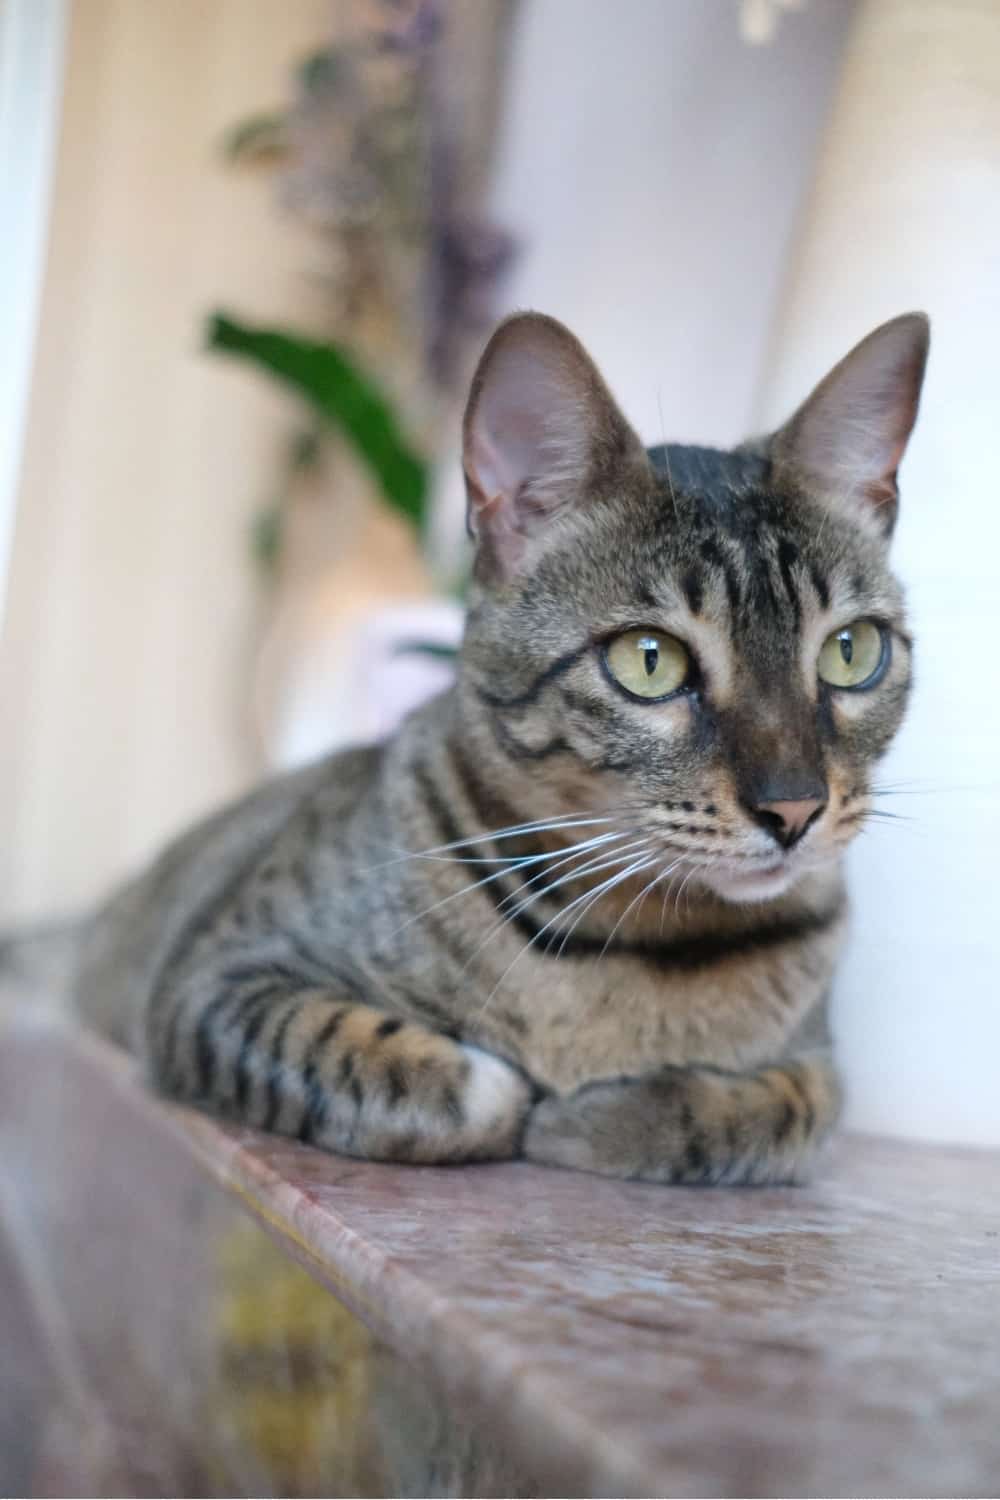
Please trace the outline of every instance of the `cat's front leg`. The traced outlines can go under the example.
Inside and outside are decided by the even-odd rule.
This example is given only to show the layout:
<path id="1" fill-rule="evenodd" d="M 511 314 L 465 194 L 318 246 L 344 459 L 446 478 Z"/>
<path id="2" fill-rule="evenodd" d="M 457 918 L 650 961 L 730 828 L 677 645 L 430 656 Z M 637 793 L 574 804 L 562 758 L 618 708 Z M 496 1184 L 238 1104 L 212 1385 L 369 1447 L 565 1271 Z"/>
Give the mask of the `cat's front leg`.
<path id="1" fill-rule="evenodd" d="M 838 1119 L 841 1091 L 828 1053 L 807 1055 L 749 1073 L 733 1073 L 704 1068 L 667 1068 L 647 1077 L 589 1083 L 567 1096 L 549 1096 L 535 1107 L 525 1132 L 524 1155 L 531 1160 L 618 1177 L 669 1183 L 760 1184 L 802 1181 L 818 1147 Z"/>
<path id="2" fill-rule="evenodd" d="M 164 996 L 147 1038 L 147 1061 L 155 1083 L 166 1093 L 260 1128 L 288 1135 L 337 1153 L 370 1159 L 430 1163 L 516 1157 L 534 1090 L 522 1075 L 499 1057 L 334 990 L 275 982 L 263 965 L 259 974 L 247 973 L 236 982 L 189 983 Z"/>

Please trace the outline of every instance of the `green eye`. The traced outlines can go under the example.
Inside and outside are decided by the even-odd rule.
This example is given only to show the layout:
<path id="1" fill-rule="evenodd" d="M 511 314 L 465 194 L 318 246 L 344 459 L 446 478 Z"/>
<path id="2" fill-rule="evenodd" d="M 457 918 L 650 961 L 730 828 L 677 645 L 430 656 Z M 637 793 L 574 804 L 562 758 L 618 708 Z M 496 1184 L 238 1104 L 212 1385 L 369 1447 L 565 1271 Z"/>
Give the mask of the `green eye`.
<path id="1" fill-rule="evenodd" d="M 864 685 L 875 675 L 883 661 L 884 650 L 883 633 L 872 621 L 860 620 L 840 629 L 829 636 L 824 643 L 818 658 L 818 674 L 823 681 L 837 688 L 852 688 Z"/>
<path id="2" fill-rule="evenodd" d="M 654 629 L 638 629 L 624 632 L 605 647 L 605 661 L 610 674 L 626 691 L 640 698 L 657 699 L 667 696 L 682 686 L 689 675 L 690 659 L 686 648 L 673 637 Z"/>

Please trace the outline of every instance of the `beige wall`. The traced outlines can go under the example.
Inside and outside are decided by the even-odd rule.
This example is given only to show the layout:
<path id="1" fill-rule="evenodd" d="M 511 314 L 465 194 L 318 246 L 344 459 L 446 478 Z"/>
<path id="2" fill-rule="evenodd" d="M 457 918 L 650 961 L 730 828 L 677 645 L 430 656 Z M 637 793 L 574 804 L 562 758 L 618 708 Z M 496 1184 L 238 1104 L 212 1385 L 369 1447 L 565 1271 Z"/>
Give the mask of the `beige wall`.
<path id="1" fill-rule="evenodd" d="M 322 41 L 331 16 L 326 0 L 74 0 L 50 240 L 0 666 L 0 920 L 84 903 L 179 823 L 246 783 L 257 769 L 245 708 L 259 591 L 247 551 L 248 520 L 267 490 L 279 444 L 293 422 L 289 404 L 255 377 L 198 353 L 200 319 L 219 302 L 257 317 L 309 317 L 318 293 L 306 274 L 320 263 L 319 249 L 279 219 L 268 180 L 222 167 L 216 143 L 233 120 L 282 102 L 290 63 Z"/>

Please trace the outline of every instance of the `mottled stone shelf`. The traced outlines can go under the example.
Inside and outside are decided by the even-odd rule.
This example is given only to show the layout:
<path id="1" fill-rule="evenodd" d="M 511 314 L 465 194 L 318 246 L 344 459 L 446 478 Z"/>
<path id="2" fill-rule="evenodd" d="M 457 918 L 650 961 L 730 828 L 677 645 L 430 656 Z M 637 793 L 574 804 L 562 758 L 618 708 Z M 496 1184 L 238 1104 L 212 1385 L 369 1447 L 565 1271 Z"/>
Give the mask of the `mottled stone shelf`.
<path id="1" fill-rule="evenodd" d="M 462 1471 L 466 1492 L 564 1495 L 995 1495 L 1000 1487 L 1000 1159 L 993 1152 L 915 1147 L 862 1138 L 844 1139 L 814 1186 L 802 1190 L 689 1190 L 622 1184 L 518 1164 L 463 1169 L 394 1168 L 341 1160 L 171 1108 L 145 1094 L 128 1062 L 100 1045 L 25 1025 L 0 1029 L 0 1137 L 8 1189 L 1 1200 L 42 1248 L 47 1284 L 61 1305 L 51 1361 L 91 1398 L 93 1360 L 107 1365 L 114 1348 L 98 1288 L 113 1265 L 115 1307 L 143 1308 L 144 1339 L 169 1369 L 172 1350 L 191 1381 L 194 1365 L 176 1330 L 185 1317 L 201 1323 L 221 1294 L 217 1264 L 194 1253 L 215 1210 L 202 1199 L 232 1194 L 310 1274 L 402 1360 L 409 1379 L 448 1413 L 447 1430 L 471 1434 L 487 1457 Z M 109 1454 L 121 1428 L 113 1379 L 96 1394 L 109 1429 Z M 325 1477 L 325 1493 L 358 1492 L 389 1480 L 354 1474 L 354 1490 Z M 59 1474 L 58 1442 L 32 1457 L 44 1472 Z M 149 1280 L 166 1307 L 155 1328 L 147 1316 Z M 214 1264 L 216 1280 L 200 1314 L 190 1312 Z M 135 1456 L 104 1457 L 135 1480 Z M 155 1473 L 132 1493 L 158 1493 Z M 77 1307 L 86 1299 L 88 1327 L 80 1334 Z M 87 1226 L 103 1225 L 98 1251 Z"/>

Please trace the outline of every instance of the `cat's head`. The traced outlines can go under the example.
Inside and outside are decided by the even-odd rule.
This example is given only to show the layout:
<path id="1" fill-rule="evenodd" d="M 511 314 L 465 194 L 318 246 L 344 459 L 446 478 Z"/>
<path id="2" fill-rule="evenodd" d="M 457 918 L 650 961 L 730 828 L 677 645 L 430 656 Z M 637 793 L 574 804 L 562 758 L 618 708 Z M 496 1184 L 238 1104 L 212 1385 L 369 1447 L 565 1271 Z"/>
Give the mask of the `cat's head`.
<path id="1" fill-rule="evenodd" d="M 912 313 L 879 327 L 845 357 L 777 434 L 732 452 L 672 446 L 646 453 L 578 340 L 552 318 L 524 313 L 501 324 L 481 358 L 464 419 L 464 458 L 471 530 L 477 541 L 475 580 L 462 663 L 462 688 L 479 706 L 490 735 L 490 775 L 531 790 L 526 805 L 565 815 L 610 815 L 728 900 L 759 900 L 779 894 L 805 872 L 834 857 L 864 822 L 873 768 L 901 722 L 910 685 L 911 653 L 900 588 L 889 569 L 888 550 L 897 507 L 896 471 L 915 420 L 928 346 L 928 319 Z"/>

